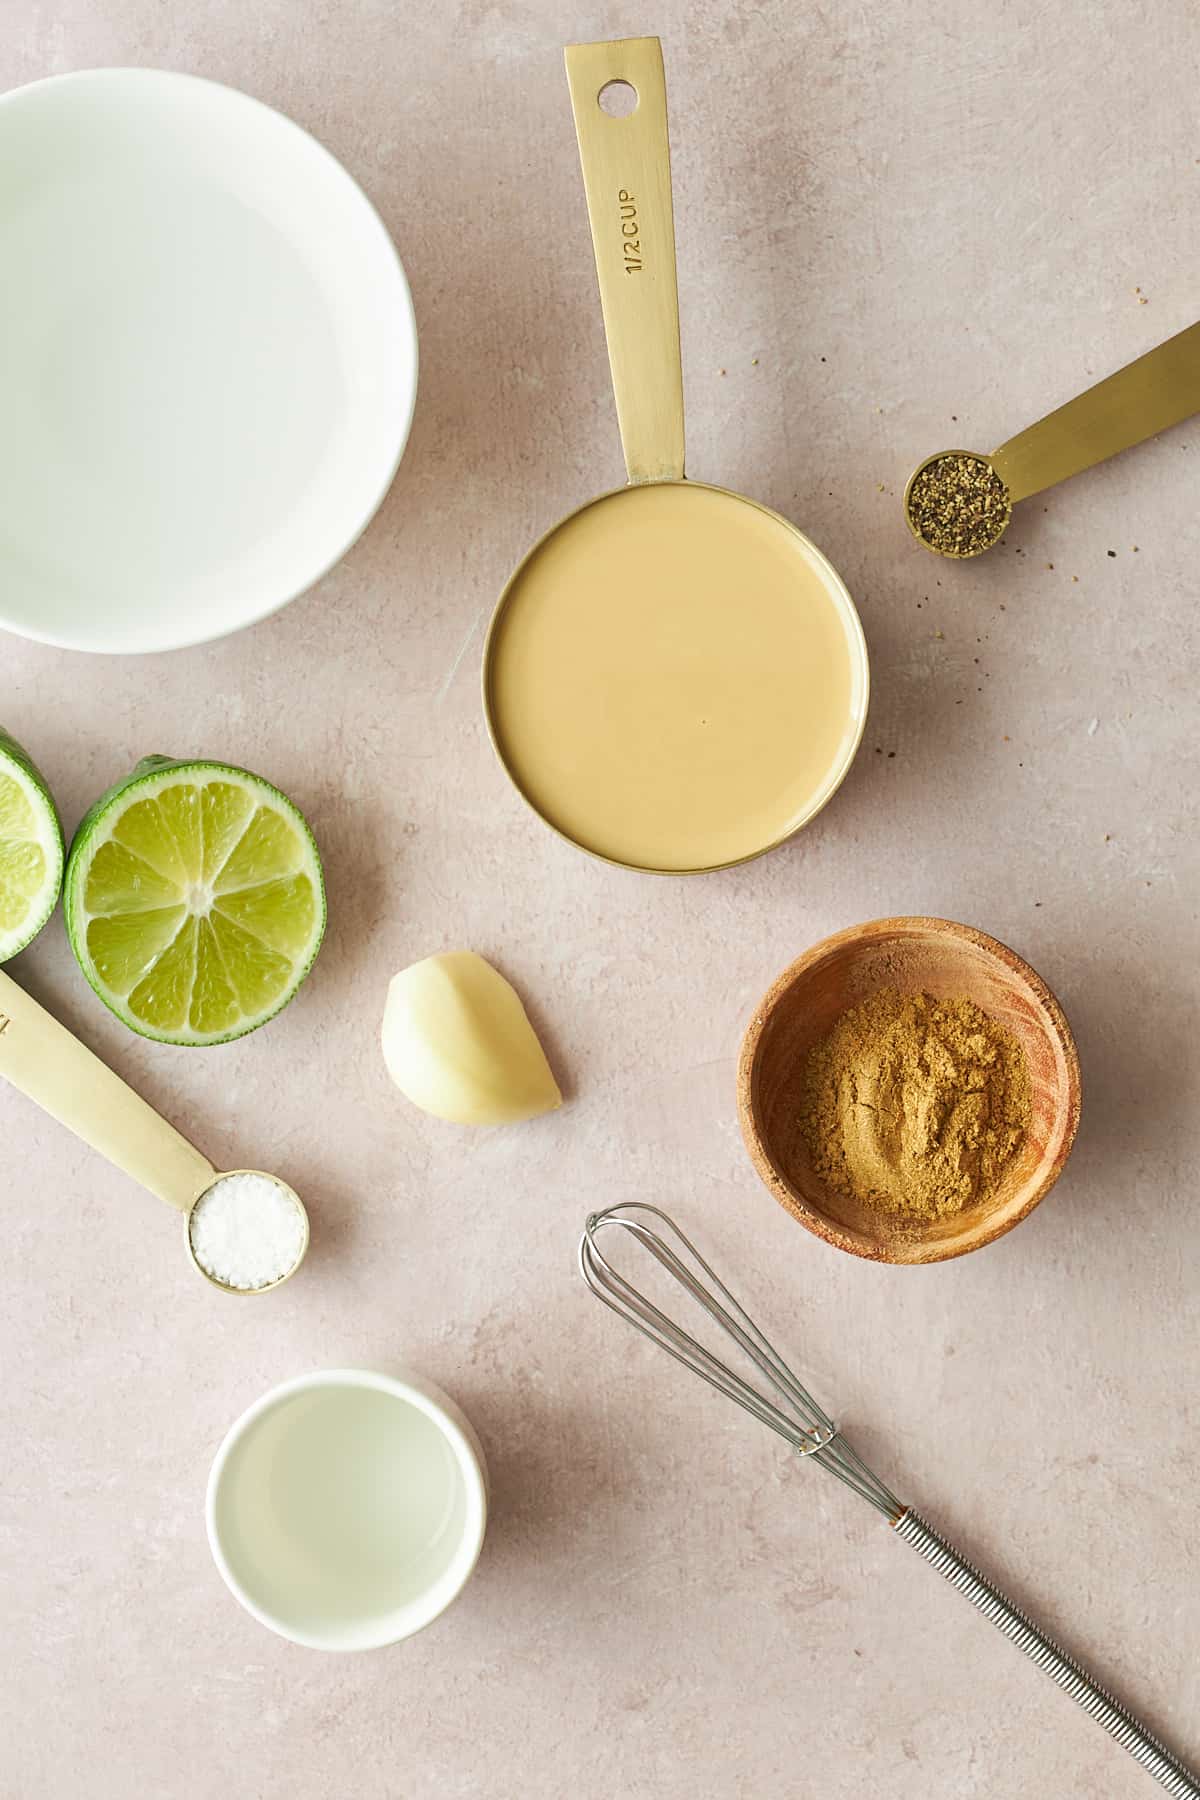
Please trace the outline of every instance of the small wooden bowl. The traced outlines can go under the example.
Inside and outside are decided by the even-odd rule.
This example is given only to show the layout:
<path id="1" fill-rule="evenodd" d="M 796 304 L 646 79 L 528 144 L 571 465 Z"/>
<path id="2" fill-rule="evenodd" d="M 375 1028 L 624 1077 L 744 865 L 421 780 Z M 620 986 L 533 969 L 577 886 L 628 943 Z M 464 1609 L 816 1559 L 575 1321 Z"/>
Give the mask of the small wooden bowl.
<path id="1" fill-rule="evenodd" d="M 1079 1062 L 1072 1034 L 1057 1000 L 1035 972 L 1010 949 L 978 930 L 946 920 L 920 917 L 878 920 L 830 936 L 798 959 L 775 982 L 756 1011 L 745 1036 L 738 1069 L 738 1109 L 743 1136 L 757 1172 L 780 1203 L 815 1235 L 849 1253 L 895 1264 L 924 1264 L 949 1259 L 990 1243 L 1027 1217 L 1060 1175 L 1077 1130 L 1081 1101 Z M 795 1122 L 797 1081 L 807 1053 L 843 1013 L 883 987 L 931 994 L 938 998 L 968 997 L 1015 1036 L 1026 1054 L 1032 1086 L 1032 1120 L 1024 1142 L 1012 1160 L 995 1195 L 985 1203 L 924 1225 L 903 1224 L 830 1190 L 814 1173 Z"/>

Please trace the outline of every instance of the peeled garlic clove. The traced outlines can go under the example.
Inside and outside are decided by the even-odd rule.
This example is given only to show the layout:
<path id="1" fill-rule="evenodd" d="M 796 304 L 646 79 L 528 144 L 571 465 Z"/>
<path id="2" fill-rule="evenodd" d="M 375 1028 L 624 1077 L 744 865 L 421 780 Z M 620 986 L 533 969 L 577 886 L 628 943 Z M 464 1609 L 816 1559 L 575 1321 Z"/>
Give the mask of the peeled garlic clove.
<path id="1" fill-rule="evenodd" d="M 459 951 L 431 956 L 399 972 L 390 983 L 382 1030 L 383 1055 L 391 1078 L 409 1100 L 429 1114 L 458 1123 L 485 1125 L 518 1121 L 558 1108 L 563 1098 L 517 992 L 497 970 L 475 952 Z"/>

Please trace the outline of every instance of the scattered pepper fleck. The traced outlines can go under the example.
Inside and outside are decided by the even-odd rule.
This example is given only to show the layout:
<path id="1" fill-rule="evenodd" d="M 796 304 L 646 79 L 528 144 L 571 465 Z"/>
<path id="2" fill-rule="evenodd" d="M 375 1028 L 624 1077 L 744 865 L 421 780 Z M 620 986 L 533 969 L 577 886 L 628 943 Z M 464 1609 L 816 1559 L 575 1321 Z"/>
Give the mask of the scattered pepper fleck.
<path id="1" fill-rule="evenodd" d="M 1107 552 L 1108 557 L 1115 558 L 1117 554 L 1115 550 L 1109 549 Z"/>

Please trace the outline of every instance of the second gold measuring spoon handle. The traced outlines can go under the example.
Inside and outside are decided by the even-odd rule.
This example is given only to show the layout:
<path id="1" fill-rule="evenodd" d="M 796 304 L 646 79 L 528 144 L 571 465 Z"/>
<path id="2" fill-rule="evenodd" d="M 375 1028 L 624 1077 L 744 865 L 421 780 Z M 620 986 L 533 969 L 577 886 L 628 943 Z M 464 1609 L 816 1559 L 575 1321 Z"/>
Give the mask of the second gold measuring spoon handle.
<path id="1" fill-rule="evenodd" d="M 1077 396 L 1001 445 L 989 458 L 993 468 L 1007 487 L 1012 501 L 1016 503 L 1081 472 L 1185 420 L 1200 409 L 1200 322 L 1196 323 Z"/>
<path id="2" fill-rule="evenodd" d="M 0 1075 L 142 1186 L 185 1214 L 199 1195 L 214 1182 L 216 1171 L 211 1163 L 95 1055 L 0 970 Z"/>

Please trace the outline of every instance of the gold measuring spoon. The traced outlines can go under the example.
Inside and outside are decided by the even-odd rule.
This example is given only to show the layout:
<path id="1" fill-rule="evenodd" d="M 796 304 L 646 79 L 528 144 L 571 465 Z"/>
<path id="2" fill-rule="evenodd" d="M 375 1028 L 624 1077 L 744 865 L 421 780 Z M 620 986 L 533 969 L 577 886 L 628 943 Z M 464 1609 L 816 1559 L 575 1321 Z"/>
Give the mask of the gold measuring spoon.
<path id="1" fill-rule="evenodd" d="M 218 1172 L 211 1163 L 95 1055 L 0 970 L 0 1075 L 134 1180 L 185 1215 L 185 1241 L 192 1264 L 214 1286 L 231 1293 L 264 1293 L 279 1285 L 298 1269 L 309 1244 L 309 1228 L 306 1210 L 292 1189 L 277 1177 L 254 1171 Z M 208 1200 L 227 1182 L 247 1174 L 273 1183 L 297 1208 L 299 1232 L 294 1260 L 282 1275 L 260 1286 L 240 1287 L 222 1280 L 198 1260 L 191 1230 L 201 1203 Z"/>
<path id="2" fill-rule="evenodd" d="M 561 835 L 600 858 L 646 872 L 687 873 L 724 867 L 772 849 L 814 816 L 834 793 L 854 758 L 866 719 L 868 672 L 864 638 L 851 597 L 826 558 L 794 525 L 769 509 L 722 488 L 685 479 L 683 396 L 665 82 L 658 38 L 572 46 L 565 53 L 628 484 L 569 515 L 528 554 L 501 597 L 484 650 L 485 713 L 496 753 L 522 797 Z M 609 113 L 602 96 L 617 87 L 634 103 L 625 117 Z"/>
<path id="3" fill-rule="evenodd" d="M 1200 326 L 1197 322 L 1055 410 L 987 455 L 957 450 L 940 452 L 922 462 L 910 478 L 904 493 L 905 515 L 913 536 L 934 552 L 961 560 L 981 553 L 1000 541 L 1014 505 L 1168 429 L 1200 411 Z"/>

